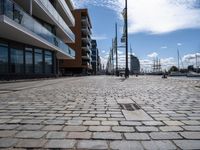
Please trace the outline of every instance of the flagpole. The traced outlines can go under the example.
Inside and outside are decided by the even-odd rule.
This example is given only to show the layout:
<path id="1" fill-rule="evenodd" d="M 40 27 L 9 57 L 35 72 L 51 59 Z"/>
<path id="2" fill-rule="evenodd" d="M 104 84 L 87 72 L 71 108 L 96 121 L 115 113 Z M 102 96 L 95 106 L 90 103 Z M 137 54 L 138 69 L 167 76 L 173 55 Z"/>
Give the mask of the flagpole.
<path id="1" fill-rule="evenodd" d="M 117 29 L 118 31 L 117 26 L 117 22 L 115 25 L 116 34 L 115 39 L 115 46 L 116 60 L 116 76 L 119 76 L 118 69 L 118 40 Z"/>
<path id="2" fill-rule="evenodd" d="M 127 5 L 127 0 L 125 0 L 125 26 L 126 40 L 126 63 L 125 74 L 125 78 L 128 78 L 129 76 L 128 60 L 128 12 L 127 8 L 128 10 Z"/>

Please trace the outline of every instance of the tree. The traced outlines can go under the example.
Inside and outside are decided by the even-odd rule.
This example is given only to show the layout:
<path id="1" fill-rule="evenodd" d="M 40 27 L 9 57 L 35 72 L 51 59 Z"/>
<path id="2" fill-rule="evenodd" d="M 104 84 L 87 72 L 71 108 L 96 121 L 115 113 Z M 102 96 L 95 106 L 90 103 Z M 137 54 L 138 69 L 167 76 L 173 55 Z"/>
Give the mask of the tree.
<path id="1" fill-rule="evenodd" d="M 169 72 L 176 72 L 180 70 L 176 67 L 176 66 L 172 66 L 169 70 Z"/>

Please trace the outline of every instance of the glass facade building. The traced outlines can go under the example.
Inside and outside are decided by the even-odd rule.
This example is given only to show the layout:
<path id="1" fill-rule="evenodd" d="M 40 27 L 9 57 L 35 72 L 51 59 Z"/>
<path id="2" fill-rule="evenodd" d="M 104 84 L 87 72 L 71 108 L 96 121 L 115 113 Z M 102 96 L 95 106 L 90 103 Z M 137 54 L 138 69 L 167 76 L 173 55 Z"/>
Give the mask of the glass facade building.
<path id="1" fill-rule="evenodd" d="M 4 40 L 0 39 L 0 79 L 14 78 L 18 78 L 24 77 L 22 78 L 37 77 L 43 77 L 54 76 L 55 74 L 56 69 L 54 66 L 56 65 L 55 58 L 55 52 L 50 51 L 45 49 L 40 49 L 36 47 L 33 47 L 22 44 L 17 43 L 13 45 L 13 42 L 7 42 L 7 44 Z"/>
<path id="2" fill-rule="evenodd" d="M 56 0 L 28 0 L 24 1 L 10 0 L 0 0 L 0 67 L 0 79 L 30 78 L 47 77 L 56 76 L 59 74 L 58 63 L 59 59 L 75 59 L 75 51 L 69 47 L 67 43 L 74 43 L 75 38 L 74 34 L 69 27 L 74 25 L 74 17 L 71 12 L 73 8 L 69 2 L 68 4 L 65 0 L 61 2 Z M 67 8 L 56 6 L 61 6 L 63 2 Z M 51 11 L 48 9 L 51 8 Z"/>

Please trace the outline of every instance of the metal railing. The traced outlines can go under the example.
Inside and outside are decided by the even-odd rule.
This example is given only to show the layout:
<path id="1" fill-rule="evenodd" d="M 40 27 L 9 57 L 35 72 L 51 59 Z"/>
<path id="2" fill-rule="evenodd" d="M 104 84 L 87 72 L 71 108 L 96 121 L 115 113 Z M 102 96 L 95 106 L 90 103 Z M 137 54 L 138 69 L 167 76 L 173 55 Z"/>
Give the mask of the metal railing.
<path id="1" fill-rule="evenodd" d="M 41 37 L 50 43 L 57 47 L 62 51 L 67 54 L 73 57 L 75 56 L 75 51 L 73 50 L 68 46 L 61 40 L 48 30 L 38 22 L 31 16 L 28 14 L 12 0 L 0 0 L 0 8 L 2 8 L 2 14 L 6 16 L 17 23 L 29 30 Z"/>
<path id="2" fill-rule="evenodd" d="M 51 15 L 58 23 L 64 30 L 68 35 L 71 39 L 75 40 L 75 36 L 74 34 L 70 29 L 62 18 L 54 7 L 49 1 L 50 0 L 34 0 L 40 4 L 42 4 Z"/>

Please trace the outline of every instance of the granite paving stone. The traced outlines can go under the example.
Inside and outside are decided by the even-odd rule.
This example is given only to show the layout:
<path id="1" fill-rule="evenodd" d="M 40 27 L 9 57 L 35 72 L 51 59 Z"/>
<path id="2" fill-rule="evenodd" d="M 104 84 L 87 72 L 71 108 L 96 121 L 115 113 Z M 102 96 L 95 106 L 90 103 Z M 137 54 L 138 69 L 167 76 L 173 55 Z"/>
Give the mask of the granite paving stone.
<path id="1" fill-rule="evenodd" d="M 0 91 L 4 89 L 11 90 L 8 92 L 0 92 L 0 147 L 9 150 L 42 149 L 126 149 L 192 149 L 200 149 L 200 105 L 199 101 L 200 97 L 200 89 L 196 87 L 200 86 L 200 80 L 196 78 L 176 78 L 170 77 L 163 79 L 159 76 L 131 76 L 125 81 L 123 77 L 107 76 L 84 76 L 82 77 L 67 77 L 43 80 L 23 81 L 9 83 L 0 83 Z M 128 110 L 120 107 L 119 103 L 136 103 L 140 109 Z"/>
<path id="2" fill-rule="evenodd" d="M 120 133 L 108 132 L 94 132 L 93 135 L 92 139 L 93 138 L 94 139 L 98 139 L 107 140 L 105 139 L 110 140 L 115 140 L 122 139 L 122 135 Z"/>
<path id="3" fill-rule="evenodd" d="M 69 149 L 73 149 L 76 143 L 76 141 L 74 140 L 49 140 L 45 146 L 45 148 L 56 149 L 62 149 L 66 148 Z"/>
<path id="4" fill-rule="evenodd" d="M 22 139 L 24 140 L 19 140 L 18 144 L 14 147 L 18 148 L 43 148 L 45 144 L 47 141 L 48 140 L 38 139 Z"/>
<path id="5" fill-rule="evenodd" d="M 133 141 L 114 141 L 110 143 L 110 148 L 113 150 L 135 150 L 133 149 L 138 150 L 144 150 L 144 149 L 140 143 L 141 142 Z"/>
<path id="6" fill-rule="evenodd" d="M 124 134 L 126 139 L 129 140 L 150 140 L 150 138 L 148 134 L 144 133 L 126 133 Z"/>
<path id="7" fill-rule="evenodd" d="M 17 133 L 15 137 L 20 138 L 31 138 L 38 139 L 43 137 L 47 132 L 43 131 L 19 131 L 21 132 Z"/>
<path id="8" fill-rule="evenodd" d="M 176 147 L 171 141 L 167 140 L 164 140 L 160 141 L 142 141 L 142 145 L 144 146 L 145 150 L 174 150 L 178 149 Z"/>
<path id="9" fill-rule="evenodd" d="M 0 138 L 0 148 L 9 148 L 16 145 L 16 144 L 18 140 L 14 138 Z"/>
<path id="10" fill-rule="evenodd" d="M 108 149 L 108 146 L 107 141 L 103 140 L 81 140 L 83 141 L 79 141 L 77 145 L 77 148 L 80 149 L 87 149 L 96 150 L 100 149 L 103 150 L 101 149 L 106 150 Z"/>
<path id="11" fill-rule="evenodd" d="M 182 139 L 182 138 L 178 133 L 174 132 L 151 132 L 150 135 L 152 139 L 159 139 L 157 140 L 166 139 L 170 139 L 168 140 L 173 139 Z"/>
<path id="12" fill-rule="evenodd" d="M 182 149 L 195 150 L 199 150 L 200 146 L 200 140 L 174 140 L 174 142 L 178 147 Z"/>

